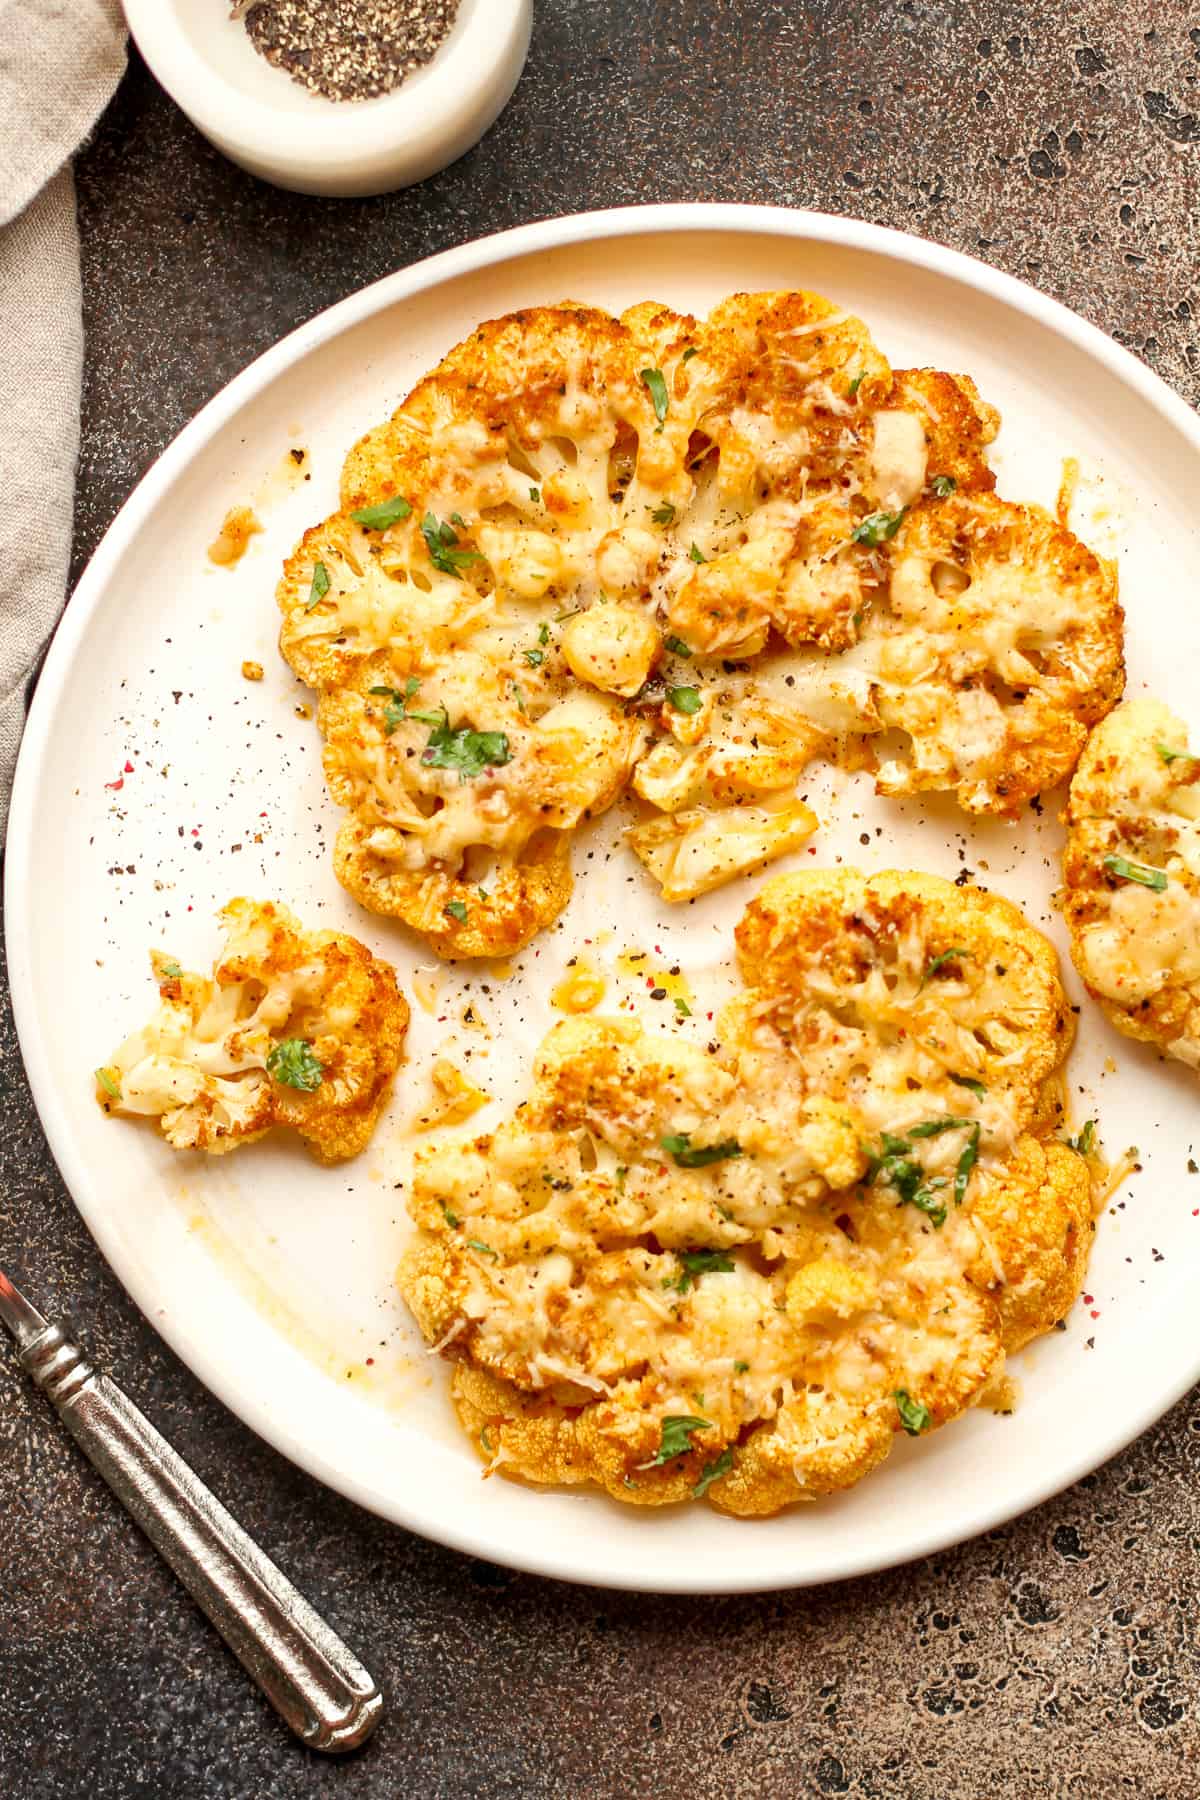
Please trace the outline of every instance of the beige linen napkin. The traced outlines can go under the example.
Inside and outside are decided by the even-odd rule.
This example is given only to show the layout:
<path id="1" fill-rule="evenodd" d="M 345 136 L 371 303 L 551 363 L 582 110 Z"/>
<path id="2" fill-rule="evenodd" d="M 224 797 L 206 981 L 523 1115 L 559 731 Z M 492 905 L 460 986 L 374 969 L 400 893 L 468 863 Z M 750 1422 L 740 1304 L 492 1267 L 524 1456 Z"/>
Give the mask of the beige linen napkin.
<path id="1" fill-rule="evenodd" d="M 70 550 L 83 345 L 75 189 L 68 159 L 87 135 L 113 92 L 125 66 L 124 28 L 118 0 L 0 0 L 0 420 L 0 571 L 0 830 L 6 822 L 12 774 L 23 725 L 28 680 L 63 603 Z"/>

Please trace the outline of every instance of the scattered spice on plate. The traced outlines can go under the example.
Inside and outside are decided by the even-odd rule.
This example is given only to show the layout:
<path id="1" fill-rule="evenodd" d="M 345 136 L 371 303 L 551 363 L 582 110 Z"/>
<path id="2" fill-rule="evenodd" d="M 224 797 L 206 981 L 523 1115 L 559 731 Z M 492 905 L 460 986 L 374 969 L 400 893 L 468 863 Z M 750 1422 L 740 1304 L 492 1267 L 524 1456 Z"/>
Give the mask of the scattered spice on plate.
<path id="1" fill-rule="evenodd" d="M 253 46 L 264 58 L 314 94 L 333 101 L 366 100 L 394 91 L 409 74 L 430 60 L 448 36 L 457 15 L 459 0 L 251 0 L 234 0 L 232 16 L 242 18 Z"/>

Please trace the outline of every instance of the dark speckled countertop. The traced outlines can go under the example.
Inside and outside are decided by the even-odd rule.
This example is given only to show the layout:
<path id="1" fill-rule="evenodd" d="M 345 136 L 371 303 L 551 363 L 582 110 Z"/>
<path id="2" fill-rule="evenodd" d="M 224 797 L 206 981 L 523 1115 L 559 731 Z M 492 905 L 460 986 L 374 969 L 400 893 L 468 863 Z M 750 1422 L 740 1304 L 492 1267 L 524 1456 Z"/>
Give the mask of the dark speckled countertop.
<path id="1" fill-rule="evenodd" d="M 918 1566 L 815 1592 L 712 1601 L 611 1596 L 516 1575 L 421 1542 L 364 1514 L 293 1469 L 223 1410 L 161 1344 L 102 1263 L 58 1179 L 33 1112 L 7 1012 L 0 1021 L 2 1243 L 42 1306 L 76 1329 L 361 1653 L 391 1695 L 390 1716 L 361 1757 L 333 1766 L 295 1747 L 166 1571 L 21 1382 L 0 1370 L 0 1790 L 18 1800 L 455 1796 L 848 1795 L 881 1800 L 1192 1799 L 1200 1792 L 1197 1621 L 1200 1598 L 1200 1402 L 1193 1396 L 1108 1467 L 1019 1522 Z M 849 213 L 936 238 L 1031 280 L 1128 344 L 1192 402 L 1200 396 L 1195 239 L 1200 222 L 1200 13 L 1177 0 L 1078 0 L 1069 9 L 981 0 L 538 0 L 534 50 L 514 102 L 476 151 L 421 188 L 370 202 L 315 201 L 274 191 L 237 171 L 203 142 L 136 61 L 78 167 L 88 348 L 75 565 L 80 570 L 134 482 L 202 403 L 254 356 L 323 307 L 396 267 L 483 233 L 549 214 L 661 199 L 769 201 Z"/>

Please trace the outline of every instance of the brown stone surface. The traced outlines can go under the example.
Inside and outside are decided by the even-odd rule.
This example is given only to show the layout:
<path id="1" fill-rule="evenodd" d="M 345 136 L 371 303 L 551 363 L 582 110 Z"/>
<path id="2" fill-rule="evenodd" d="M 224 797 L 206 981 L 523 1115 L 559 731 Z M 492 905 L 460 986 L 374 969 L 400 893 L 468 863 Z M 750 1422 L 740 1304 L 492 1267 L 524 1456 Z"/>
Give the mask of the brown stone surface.
<path id="1" fill-rule="evenodd" d="M 381 1676 L 392 1706 L 374 1744 L 352 1764 L 328 1765 L 292 1744 L 176 1585 L 20 1380 L 0 1370 L 0 1790 L 18 1800 L 451 1796 L 846 1795 L 894 1800 L 1029 1800 L 1042 1795 L 1190 1800 L 1200 1791 L 1196 1623 L 1200 1594 L 1200 1405 L 1194 1397 L 1100 1473 L 1018 1523 L 910 1569 L 814 1592 L 718 1601 L 611 1596 L 514 1575 L 422 1543 L 363 1514 L 285 1464 L 202 1391 L 125 1299 L 74 1213 L 42 1142 L 7 1016 L 0 1032 L 3 1255 L 44 1306 L 83 1336 Z M 232 169 L 199 138 L 136 63 L 79 167 L 89 348 L 77 531 L 78 568 L 145 467 L 214 390 L 288 329 L 362 284 L 427 253 L 535 216 L 626 202 L 718 198 L 807 205 L 879 220 L 959 247 L 1033 281 L 1128 343 L 1192 402 L 1200 393 L 1195 252 L 1200 196 L 1200 14 L 1173 0 L 1036 9 L 1007 0 L 808 0 L 538 0 L 535 48 L 516 99 L 480 148 L 421 189 L 370 202 L 315 201 L 277 193 Z"/>

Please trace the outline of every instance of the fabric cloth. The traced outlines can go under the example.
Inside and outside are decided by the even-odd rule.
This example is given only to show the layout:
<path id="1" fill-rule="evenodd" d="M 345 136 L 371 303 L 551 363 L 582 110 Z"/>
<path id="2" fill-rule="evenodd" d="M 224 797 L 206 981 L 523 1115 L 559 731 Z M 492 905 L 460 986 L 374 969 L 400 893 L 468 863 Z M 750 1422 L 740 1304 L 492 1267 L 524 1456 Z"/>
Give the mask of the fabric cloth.
<path id="1" fill-rule="evenodd" d="M 0 738 L 0 830 L 6 822 L 12 775 L 24 721 L 28 680 L 63 604 L 70 551 L 83 351 L 79 259 L 74 183 L 69 161 L 110 98 L 125 67 L 125 34 L 119 0 L 0 0 L 0 416 L 5 424 L 0 444 Z"/>

